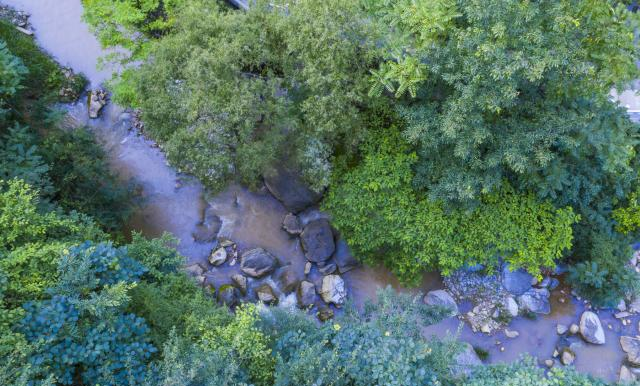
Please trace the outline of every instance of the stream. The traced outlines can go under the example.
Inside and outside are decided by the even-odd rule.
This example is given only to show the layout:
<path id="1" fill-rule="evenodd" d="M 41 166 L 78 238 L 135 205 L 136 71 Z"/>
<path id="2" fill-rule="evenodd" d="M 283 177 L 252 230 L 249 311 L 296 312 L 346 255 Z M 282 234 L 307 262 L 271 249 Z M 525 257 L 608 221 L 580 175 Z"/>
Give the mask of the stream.
<path id="1" fill-rule="evenodd" d="M 109 157 L 110 166 L 123 182 L 134 182 L 141 193 L 142 203 L 138 206 L 125 231 L 138 231 L 149 237 L 155 237 L 169 231 L 180 241 L 178 249 L 191 263 L 205 262 L 216 242 L 196 242 L 193 237 L 207 210 L 219 217 L 222 223 L 219 235 L 236 241 L 240 251 L 260 246 L 288 263 L 298 271 L 302 271 L 306 261 L 298 238 L 291 236 L 281 228 L 283 218 L 289 212 L 265 188 L 255 193 L 239 186 L 231 186 L 215 196 L 209 195 L 196 179 L 179 173 L 169 166 L 163 153 L 155 143 L 131 129 L 132 114 L 123 108 L 111 103 L 105 106 L 99 119 L 88 119 L 86 99 L 81 98 L 79 102 L 66 106 L 72 124 L 90 126 Z M 112 69 L 97 69 L 96 65 L 105 52 L 81 20 L 82 6 L 79 0 L 0 0 L 4 4 L 28 12 L 38 43 L 62 64 L 86 75 L 91 83 L 90 88 L 97 88 L 112 75 Z M 526 352 L 543 360 L 550 358 L 559 339 L 555 325 L 577 323 L 585 305 L 572 296 L 560 303 L 561 290 L 568 293 L 569 289 L 561 287 L 551 292 L 552 313 L 532 320 L 521 317 L 515 318 L 508 329 L 520 332 L 520 337 L 511 340 L 501 333 L 491 336 L 473 332 L 466 323 L 460 328 L 460 320 L 454 316 L 425 329 L 425 334 L 441 336 L 459 331 L 459 338 L 489 352 L 488 362 L 513 361 Z M 619 335 L 638 335 L 638 316 L 630 316 L 631 323 L 625 326 L 613 316 L 613 311 L 600 311 L 599 315 L 605 330 L 607 344 L 598 346 L 579 342 L 574 350 L 577 358 L 574 364 L 578 370 L 609 380 L 616 379 L 625 355 L 620 348 Z M 391 285 L 400 291 L 423 292 L 443 287 L 442 280 L 438 274 L 426 274 L 419 289 L 404 290 L 390 272 L 383 268 L 359 267 L 343 275 L 350 298 L 357 306 L 374 297 L 377 288 Z M 207 280 L 218 285 L 228 283 L 230 271 L 238 266 L 209 272 Z M 320 215 L 317 211 L 309 215 Z"/>

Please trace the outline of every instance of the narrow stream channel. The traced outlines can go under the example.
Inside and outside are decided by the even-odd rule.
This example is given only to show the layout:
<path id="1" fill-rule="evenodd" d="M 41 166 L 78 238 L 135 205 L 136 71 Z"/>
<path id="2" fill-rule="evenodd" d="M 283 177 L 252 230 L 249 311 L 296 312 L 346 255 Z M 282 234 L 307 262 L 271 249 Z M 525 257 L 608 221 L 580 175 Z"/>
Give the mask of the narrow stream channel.
<path id="1" fill-rule="evenodd" d="M 197 180 L 178 173 L 167 164 L 165 156 L 155 144 L 130 129 L 131 115 L 122 108 L 113 104 L 107 105 L 99 119 L 88 119 L 86 104 L 81 101 L 68 107 L 70 115 L 79 124 L 91 127 L 107 153 L 113 170 L 124 181 L 132 181 L 141 187 L 143 201 L 128 225 L 128 229 L 142 232 L 145 236 L 154 237 L 168 231 L 180 240 L 179 250 L 191 262 L 205 261 L 215 243 L 195 243 L 193 236 L 208 206 L 222 221 L 221 234 L 237 242 L 239 249 L 262 247 L 301 270 L 305 261 L 298 238 L 293 238 L 281 229 L 282 218 L 288 213 L 282 204 L 265 191 L 251 192 L 239 186 L 232 186 L 214 197 L 207 197 L 205 190 Z M 94 89 L 111 77 L 111 69 L 97 70 L 96 65 L 105 52 L 81 20 L 82 6 L 79 0 L 0 0 L 4 4 L 29 13 L 38 43 L 62 64 L 84 73 L 89 79 Z M 557 323 L 567 324 L 576 323 L 585 306 L 574 297 L 562 303 L 558 299 L 564 296 L 559 289 L 552 292 L 552 313 L 534 320 L 518 317 L 512 323 L 509 329 L 518 331 L 520 336 L 511 340 L 501 333 L 491 336 L 475 333 L 465 324 L 460 331 L 460 338 L 489 352 L 488 362 L 512 361 L 525 352 L 543 359 L 550 358 L 559 338 L 555 331 Z M 618 341 L 620 335 L 638 335 L 638 316 L 632 317 L 632 323 L 624 326 L 614 318 L 611 311 L 601 311 L 599 315 L 605 328 L 607 344 L 598 346 L 581 343 L 575 350 L 577 356 L 576 369 L 610 380 L 615 379 L 624 357 Z M 344 274 L 350 297 L 357 305 L 374 296 L 378 287 L 389 285 L 402 290 L 397 281 L 386 269 L 362 267 Z M 456 318 L 450 318 L 426 329 L 425 333 L 441 336 L 458 331 L 460 321 Z M 424 292 L 442 287 L 442 281 L 437 274 L 426 275 L 419 290 Z M 228 272 L 211 273 L 210 279 L 219 284 L 228 279 Z"/>

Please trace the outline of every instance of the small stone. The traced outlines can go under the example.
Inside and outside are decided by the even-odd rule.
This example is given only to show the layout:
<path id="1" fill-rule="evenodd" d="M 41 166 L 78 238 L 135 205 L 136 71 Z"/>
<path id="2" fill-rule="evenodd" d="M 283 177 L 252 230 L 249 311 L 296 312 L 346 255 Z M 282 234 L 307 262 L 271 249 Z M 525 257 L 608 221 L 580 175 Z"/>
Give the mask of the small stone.
<path id="1" fill-rule="evenodd" d="M 185 271 L 190 274 L 194 276 L 200 276 L 204 274 L 205 270 L 200 264 L 193 264 L 186 267 L 185 266 Z"/>
<path id="2" fill-rule="evenodd" d="M 518 316 L 519 308 L 517 303 L 513 297 L 510 296 L 505 299 L 505 303 L 504 306 L 508 314 L 512 317 L 516 317 Z"/>
<path id="3" fill-rule="evenodd" d="M 569 332 L 573 335 L 577 334 L 579 331 L 579 326 L 577 324 L 573 323 L 573 325 L 572 323 L 569 329 Z"/>
<path id="4" fill-rule="evenodd" d="M 230 265 L 231 266 L 235 266 L 237 263 L 237 258 L 234 256 L 230 262 L 229 266 Z"/>
<path id="5" fill-rule="evenodd" d="M 232 240 L 224 238 L 222 239 L 220 239 L 219 242 L 221 247 L 230 247 L 236 244 L 232 241 Z"/>
<path id="6" fill-rule="evenodd" d="M 266 304 L 275 304 L 278 302 L 278 298 L 273 290 L 270 285 L 265 283 L 266 284 L 264 284 L 257 288 L 256 293 L 260 301 Z"/>
<path id="7" fill-rule="evenodd" d="M 316 293 L 314 284 L 308 281 L 301 281 L 297 290 L 297 296 L 298 304 L 302 309 L 309 307 L 313 305 L 315 301 Z"/>
<path id="8" fill-rule="evenodd" d="M 552 368 L 554 366 L 555 362 L 553 359 L 548 359 L 544 361 L 544 363 L 548 368 Z"/>
<path id="9" fill-rule="evenodd" d="M 487 324 L 483 324 L 481 327 L 480 331 L 487 334 L 491 333 L 491 327 Z"/>
<path id="10" fill-rule="evenodd" d="M 211 253 L 208 260 L 212 265 L 217 266 L 221 265 L 222 264 L 226 261 L 227 257 L 227 253 L 225 249 L 226 248 L 218 248 Z"/>
<path id="11" fill-rule="evenodd" d="M 449 292 L 442 290 L 435 290 L 433 291 L 429 291 L 423 300 L 426 305 L 436 306 L 446 308 L 450 310 L 452 315 L 458 315 L 458 307 L 455 301 Z"/>
<path id="12" fill-rule="evenodd" d="M 559 356 L 559 351 L 556 349 L 555 349 L 552 355 L 555 359 L 556 358 Z"/>
<path id="13" fill-rule="evenodd" d="M 561 324 L 557 324 L 556 329 L 558 334 L 560 335 L 564 334 L 568 331 L 568 327 L 565 325 Z"/>
<path id="14" fill-rule="evenodd" d="M 298 235 L 302 233 L 303 229 L 302 225 L 297 215 L 290 213 L 285 216 L 282 225 L 283 229 L 288 233 L 292 235 Z"/>
<path id="15" fill-rule="evenodd" d="M 627 310 L 627 308 L 626 303 L 624 299 L 621 299 L 618 304 L 616 308 L 619 310 L 617 311 L 623 312 Z"/>
<path id="16" fill-rule="evenodd" d="M 33 35 L 33 31 L 30 30 L 22 27 L 20 26 L 15 26 L 16 29 L 20 32 L 26 35 L 31 36 Z"/>
<path id="17" fill-rule="evenodd" d="M 561 360 L 560 358 L 562 364 L 567 366 L 572 364 L 575 360 L 575 353 L 566 347 L 562 352 L 561 356 Z"/>
<path id="18" fill-rule="evenodd" d="M 565 303 L 565 299 L 562 297 L 561 297 L 558 299 L 560 303 Z"/>
<path id="19" fill-rule="evenodd" d="M 519 332 L 514 330 L 505 329 L 504 332 L 505 336 L 511 339 L 517 338 L 519 336 Z"/>
<path id="20" fill-rule="evenodd" d="M 310 262 L 306 262 L 304 270 L 304 274 L 307 275 L 310 273 L 312 267 L 312 263 Z"/>
<path id="21" fill-rule="evenodd" d="M 500 351 L 503 352 L 505 351 L 505 347 L 501 346 L 503 347 L 500 347 Z"/>

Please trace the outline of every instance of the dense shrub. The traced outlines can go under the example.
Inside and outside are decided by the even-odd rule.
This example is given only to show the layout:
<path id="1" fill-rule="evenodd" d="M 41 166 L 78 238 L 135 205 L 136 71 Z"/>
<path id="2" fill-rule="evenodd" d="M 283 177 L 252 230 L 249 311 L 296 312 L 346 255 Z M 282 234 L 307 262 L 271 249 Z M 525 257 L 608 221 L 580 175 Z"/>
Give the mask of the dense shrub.
<path id="1" fill-rule="evenodd" d="M 473 209 L 447 209 L 439 202 L 431 201 L 412 188 L 413 173 L 412 168 L 417 158 L 398 137 L 386 132 L 383 137 L 377 138 L 366 148 L 364 157 L 360 164 L 337 180 L 326 196 L 322 207 L 332 214 L 333 224 L 343 235 L 357 256 L 371 263 L 382 261 L 406 282 L 416 279 L 424 269 L 440 269 L 446 274 L 467 264 L 484 264 L 495 267 L 501 256 L 515 267 L 523 267 L 538 276 L 542 267 L 553 267 L 556 259 L 561 258 L 564 251 L 572 246 L 572 226 L 578 218 L 570 208 L 556 209 L 548 202 L 540 202 L 531 194 L 518 193 L 506 185 L 499 191 L 484 196 L 479 206 Z"/>

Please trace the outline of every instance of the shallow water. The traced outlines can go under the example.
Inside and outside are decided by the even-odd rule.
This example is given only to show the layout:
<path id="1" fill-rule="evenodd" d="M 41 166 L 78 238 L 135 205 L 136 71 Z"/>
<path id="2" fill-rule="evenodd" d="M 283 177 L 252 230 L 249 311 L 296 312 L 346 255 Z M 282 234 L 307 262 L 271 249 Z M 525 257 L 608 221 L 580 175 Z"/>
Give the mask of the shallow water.
<path id="1" fill-rule="evenodd" d="M 238 186 L 231 186 L 218 195 L 205 199 L 205 190 L 199 182 L 192 178 L 178 173 L 167 165 L 166 158 L 153 142 L 130 130 L 130 115 L 123 109 L 112 104 L 106 106 L 100 119 L 89 120 L 82 97 L 80 102 L 67 106 L 75 124 L 84 124 L 90 126 L 108 154 L 111 167 L 123 181 L 131 181 L 139 186 L 143 201 L 128 224 L 128 230 L 137 230 L 150 237 L 160 236 L 165 231 L 170 232 L 180 240 L 178 250 L 192 262 L 203 262 L 216 242 L 197 243 L 192 236 L 202 221 L 207 207 L 222 220 L 219 235 L 237 241 L 240 251 L 255 247 L 263 247 L 275 255 L 284 263 L 291 263 L 298 274 L 303 270 L 305 261 L 298 238 L 293 238 L 281 229 L 281 222 L 287 211 L 280 203 L 264 190 L 255 193 Z M 97 70 L 95 66 L 104 52 L 80 18 L 82 10 L 80 0 L 0 0 L 0 2 L 30 13 L 38 42 L 61 63 L 86 74 L 94 88 L 110 78 L 111 70 Z M 509 339 L 500 333 L 494 336 L 475 333 L 466 325 L 459 330 L 460 338 L 490 352 L 489 361 L 494 362 L 516 360 L 523 352 L 535 355 L 543 360 L 550 357 L 558 341 L 555 329 L 557 323 L 569 324 L 576 323 L 584 307 L 578 300 L 562 294 L 559 289 L 552 293 L 552 314 L 533 320 L 517 317 L 509 328 L 521 333 L 517 339 Z M 602 346 L 583 344 L 576 348 L 577 358 L 575 365 L 578 369 L 607 379 L 615 379 L 624 356 L 617 342 L 621 334 L 638 335 L 638 317 L 632 318 L 632 323 L 625 327 L 607 311 L 599 313 L 606 331 L 607 344 Z M 374 298 L 377 288 L 388 285 L 402 291 L 416 293 L 418 289 L 404 290 L 390 272 L 383 268 L 362 267 L 343 274 L 350 297 L 356 305 L 362 305 L 366 299 Z M 450 318 L 438 324 L 425 329 L 425 334 L 441 336 L 458 331 L 460 323 L 457 318 Z M 239 269 L 236 265 L 208 272 L 208 279 L 217 285 L 229 282 L 229 274 Z M 442 287 L 442 282 L 438 274 L 425 274 L 419 290 L 426 291 Z M 628 92 L 624 97 L 627 104 L 631 104 Z M 564 304 L 557 301 L 561 297 L 568 299 Z"/>

